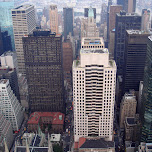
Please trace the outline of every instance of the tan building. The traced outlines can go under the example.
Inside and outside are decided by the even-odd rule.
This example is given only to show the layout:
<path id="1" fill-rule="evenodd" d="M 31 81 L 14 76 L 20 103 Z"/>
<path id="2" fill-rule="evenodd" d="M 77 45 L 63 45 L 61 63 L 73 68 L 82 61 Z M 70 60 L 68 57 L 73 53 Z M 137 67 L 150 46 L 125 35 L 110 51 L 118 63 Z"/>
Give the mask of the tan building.
<path id="1" fill-rule="evenodd" d="M 50 26 L 51 32 L 55 32 L 58 33 L 58 12 L 57 5 L 50 5 L 50 12 L 49 10 L 50 18 Z"/>
<path id="2" fill-rule="evenodd" d="M 72 81 L 72 71 L 73 57 L 73 52 L 72 41 L 71 43 L 70 39 L 65 39 L 67 40 L 62 43 L 63 51 L 63 64 L 64 78 L 68 84 L 69 85 L 71 85 Z"/>
<path id="3" fill-rule="evenodd" d="M 114 59 L 114 53 L 115 39 L 115 30 L 112 30 L 111 32 L 110 30 L 109 43 L 108 47 L 109 51 L 109 55 L 110 59 Z"/>
<path id="4" fill-rule="evenodd" d="M 96 25 L 96 20 L 94 18 L 94 13 L 92 8 L 89 8 L 88 15 L 88 17 L 87 18 L 83 18 L 81 22 L 81 37 L 99 37 L 99 31 Z"/>
<path id="5" fill-rule="evenodd" d="M 133 94 L 135 93 L 130 91 L 130 93 L 125 93 L 125 95 L 124 95 L 120 105 L 120 118 L 119 120 L 120 124 L 120 128 L 123 129 L 124 129 L 124 122 L 127 116 L 128 117 L 135 117 L 136 111 L 136 104 L 137 106 L 136 96 Z"/>
<path id="6" fill-rule="evenodd" d="M 125 121 L 125 125 L 124 123 L 125 127 L 125 141 L 133 141 L 133 142 L 141 140 L 140 139 L 140 131 L 141 125 L 140 127 L 139 119 L 136 118 L 138 117 L 127 117 Z"/>
<path id="7" fill-rule="evenodd" d="M 120 10 L 122 10 L 122 6 L 120 5 L 111 5 L 109 9 L 109 29 L 108 27 L 109 31 L 109 39 L 110 37 L 110 33 L 114 28 L 115 30 L 116 13 L 120 13 Z"/>

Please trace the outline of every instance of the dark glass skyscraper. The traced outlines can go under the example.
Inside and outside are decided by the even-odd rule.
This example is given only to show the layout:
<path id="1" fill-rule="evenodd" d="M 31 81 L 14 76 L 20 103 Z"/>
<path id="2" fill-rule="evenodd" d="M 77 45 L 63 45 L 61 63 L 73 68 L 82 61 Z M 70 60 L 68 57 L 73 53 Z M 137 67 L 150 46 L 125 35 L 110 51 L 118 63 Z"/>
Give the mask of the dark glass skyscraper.
<path id="1" fill-rule="evenodd" d="M 152 142 L 152 37 L 150 36 L 148 40 L 147 54 L 146 58 L 146 62 L 145 66 L 143 87 L 142 102 L 143 105 L 142 106 L 143 108 L 141 109 L 144 116 L 142 131 L 141 141 L 148 142 Z"/>
<path id="2" fill-rule="evenodd" d="M 116 24 L 115 29 L 116 27 L 115 32 L 115 43 L 114 58 L 116 62 L 117 68 L 117 75 L 123 75 L 124 63 L 125 48 L 125 44 L 126 30 L 132 29 L 133 30 L 140 30 L 141 28 L 141 16 L 137 15 L 139 14 L 133 13 L 127 13 L 123 11 L 120 11 L 120 13 L 116 14 Z"/>
<path id="3" fill-rule="evenodd" d="M 65 7 L 67 8 L 63 8 L 64 23 L 64 38 L 66 39 L 69 34 L 71 33 L 72 37 L 73 35 L 73 8 L 71 8 Z"/>
<path id="4" fill-rule="evenodd" d="M 33 34 L 23 37 L 23 45 L 25 61 L 25 66 L 27 79 L 29 90 L 29 99 L 30 101 L 29 105 L 32 112 L 37 111 L 41 111 L 64 112 L 64 105 L 65 107 L 64 98 L 64 86 L 62 60 L 62 36 L 58 34 L 57 36 L 54 32 L 53 34 L 49 31 L 45 31 L 37 30 L 39 31 L 34 31 Z"/>
<path id="5" fill-rule="evenodd" d="M 123 93 L 127 92 L 131 89 L 133 89 L 136 91 L 140 90 L 139 89 L 140 80 L 141 81 L 143 81 L 144 69 L 146 57 L 147 48 L 148 36 L 151 34 L 147 33 L 143 33 L 142 31 L 138 30 L 127 30 L 126 37 L 125 55 L 124 68 L 124 73 L 123 79 L 124 77 Z"/>

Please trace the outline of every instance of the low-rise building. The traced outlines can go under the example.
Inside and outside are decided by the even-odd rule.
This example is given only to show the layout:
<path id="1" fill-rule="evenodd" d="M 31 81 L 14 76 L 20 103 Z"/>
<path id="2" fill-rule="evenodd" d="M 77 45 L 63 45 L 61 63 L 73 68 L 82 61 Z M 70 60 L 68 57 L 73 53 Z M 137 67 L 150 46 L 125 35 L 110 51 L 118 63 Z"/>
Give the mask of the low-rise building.
<path id="1" fill-rule="evenodd" d="M 74 152 L 115 152 L 115 145 L 113 141 L 106 141 L 102 138 L 88 138 L 82 137 L 78 139 L 80 140 L 79 141 L 74 143 Z"/>
<path id="2" fill-rule="evenodd" d="M 43 132 L 57 133 L 61 133 L 63 132 L 64 118 L 64 114 L 60 112 L 35 112 L 31 114 L 29 120 L 27 124 L 28 124 L 28 131 L 31 132 L 37 132 L 38 130 L 39 124 L 41 128 L 41 129 L 45 131 Z M 49 128 L 46 128 L 47 127 Z M 49 130 L 46 130 L 47 129 Z"/>

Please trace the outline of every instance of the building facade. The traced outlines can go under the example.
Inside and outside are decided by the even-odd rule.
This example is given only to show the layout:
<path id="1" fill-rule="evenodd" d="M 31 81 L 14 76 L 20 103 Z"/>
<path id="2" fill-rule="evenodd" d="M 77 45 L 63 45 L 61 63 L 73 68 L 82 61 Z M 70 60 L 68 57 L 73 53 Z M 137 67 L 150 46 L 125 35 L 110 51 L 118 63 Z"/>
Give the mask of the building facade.
<path id="1" fill-rule="evenodd" d="M 65 7 L 67 8 L 63 8 L 63 12 L 64 22 L 64 32 L 63 36 L 64 34 L 64 39 L 66 39 L 68 35 L 74 36 L 73 35 L 73 25 L 74 19 L 73 12 L 73 8 L 71 8 Z"/>
<path id="2" fill-rule="evenodd" d="M 141 28 L 141 16 L 137 15 L 139 14 L 133 13 L 127 13 L 123 11 L 119 12 L 121 13 L 116 14 L 116 21 L 115 38 L 115 43 L 114 58 L 116 62 L 117 66 L 117 70 L 118 70 L 117 74 L 119 75 L 123 75 L 124 64 L 125 52 L 125 42 L 126 34 L 126 30 L 132 29 L 133 30 L 140 30 Z"/>
<path id="3" fill-rule="evenodd" d="M 88 11 L 88 16 L 87 18 L 83 18 L 81 21 L 81 38 L 84 37 L 99 37 L 99 31 L 96 24 L 96 19 L 94 19 L 94 12 L 92 7 L 90 7 Z"/>
<path id="4" fill-rule="evenodd" d="M 139 30 L 127 30 L 126 34 L 125 51 L 124 69 L 123 78 L 124 78 L 123 85 L 123 93 L 127 92 L 131 89 L 132 89 L 138 92 L 139 88 L 140 81 L 143 81 L 144 71 L 145 63 L 146 59 L 147 45 L 148 41 L 148 37 L 150 34 L 151 33 L 146 33 Z"/>
<path id="5" fill-rule="evenodd" d="M 6 119 L 7 120 L 9 120 L 12 126 L 13 130 L 14 131 L 18 131 L 20 128 L 21 124 L 23 120 L 23 110 L 21 106 L 16 97 L 11 89 L 10 85 L 9 84 L 9 80 L 7 79 L 1 79 L 0 82 L 0 111 Z"/>
<path id="6" fill-rule="evenodd" d="M 142 128 L 142 132 L 141 141 L 148 142 L 148 143 L 152 142 L 152 113 L 151 109 L 152 99 L 151 101 L 152 94 L 151 89 L 152 89 L 151 85 L 152 83 L 151 79 L 152 75 L 152 69 L 151 65 L 152 61 L 152 53 L 151 55 L 152 49 L 152 37 L 150 36 L 149 35 L 148 40 L 147 53 L 146 58 L 146 62 L 144 72 L 143 90 L 142 97 L 142 115 L 141 119 L 143 116 L 142 123 L 143 127 Z"/>
<path id="7" fill-rule="evenodd" d="M 124 129 L 124 124 L 126 117 L 135 117 L 136 112 L 136 108 L 137 104 L 136 97 L 134 94 L 134 91 L 133 93 L 131 92 L 129 93 L 127 93 L 124 95 L 120 105 L 120 113 L 119 124 L 121 129 Z"/>
<path id="8" fill-rule="evenodd" d="M 108 49 L 101 48 L 97 48 L 93 49 L 81 49 L 80 56 L 80 60 L 73 61 L 73 85 L 74 107 L 74 139 L 77 143 L 80 137 L 92 136 L 94 137 L 98 136 L 102 138 L 106 138 L 107 140 L 111 141 L 113 136 L 113 126 L 114 110 L 115 92 L 116 70 L 116 65 L 113 60 L 109 60 L 109 56 Z"/>
<path id="9" fill-rule="evenodd" d="M 57 5 L 50 5 L 49 16 L 50 14 L 50 26 L 51 32 L 59 33 L 58 32 L 58 12 Z"/>
<path id="10" fill-rule="evenodd" d="M 62 40 L 62 36 L 58 34 L 52 33 L 49 31 L 38 30 L 33 32 L 34 33 L 24 37 L 23 38 L 23 44 L 25 60 L 26 73 L 27 77 L 27 81 L 29 89 L 29 104 L 31 111 L 38 111 L 45 112 L 43 111 L 50 112 L 48 111 L 60 112 L 64 112 L 64 90 L 63 69 L 62 65 L 63 63 Z"/>
<path id="11" fill-rule="evenodd" d="M 150 28 L 150 10 L 144 9 L 142 11 L 142 17 L 141 30 L 147 32 Z"/>
<path id="12" fill-rule="evenodd" d="M 11 124 L 8 120 L 6 120 L 4 116 L 0 113 L 0 151 L 4 151 L 4 139 L 8 147 L 8 149 L 10 149 L 13 143 L 14 136 L 13 138 L 13 132 Z"/>
<path id="13" fill-rule="evenodd" d="M 24 35 L 28 35 L 31 32 L 36 28 L 36 24 L 35 11 L 34 6 L 30 5 L 22 5 L 17 7 L 13 9 L 12 10 L 12 14 L 13 26 L 14 36 L 15 44 L 15 48 L 16 50 L 18 63 L 19 73 L 23 73 L 21 74 L 25 75 L 25 67 L 24 56 L 23 47 L 22 38 Z"/>

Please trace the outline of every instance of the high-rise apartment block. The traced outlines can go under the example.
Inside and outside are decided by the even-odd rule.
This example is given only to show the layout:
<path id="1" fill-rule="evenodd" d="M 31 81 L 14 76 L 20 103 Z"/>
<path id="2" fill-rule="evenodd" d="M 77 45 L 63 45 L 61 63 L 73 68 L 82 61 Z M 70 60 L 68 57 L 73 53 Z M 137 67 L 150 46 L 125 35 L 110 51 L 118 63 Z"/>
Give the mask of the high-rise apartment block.
<path id="1" fill-rule="evenodd" d="M 125 125 L 124 127 L 124 123 L 127 117 L 135 117 L 136 112 L 136 108 L 137 104 L 136 97 L 134 94 L 135 93 L 130 91 L 129 93 L 125 93 L 125 94 L 122 99 L 120 106 L 120 113 L 119 124 L 121 129 L 124 129 Z"/>
<path id="2" fill-rule="evenodd" d="M 142 130 L 142 132 L 141 141 L 148 142 L 152 142 L 152 112 L 151 108 L 152 102 L 152 91 L 151 93 L 152 87 L 152 80 L 151 82 L 152 76 L 152 65 L 151 67 L 152 59 L 152 53 L 151 55 L 152 49 L 152 37 L 150 36 L 149 35 L 148 40 L 147 53 L 146 58 L 146 62 L 145 66 L 143 86 L 142 101 L 142 111 L 141 109 L 143 116 L 144 120 L 142 120 L 143 125 Z"/>
<path id="3" fill-rule="evenodd" d="M 63 71 L 62 62 L 63 64 L 62 43 L 62 36 L 59 34 L 51 33 L 50 31 L 44 30 L 46 31 L 38 30 L 27 36 L 23 37 L 23 44 L 25 59 L 26 74 L 28 86 L 29 88 L 29 102 L 31 111 L 40 111 L 45 112 L 43 111 L 52 112 L 64 112 L 64 88 Z"/>
<path id="4" fill-rule="evenodd" d="M 127 13 L 123 11 L 119 12 L 121 13 L 116 14 L 116 21 L 115 38 L 115 45 L 114 58 L 116 62 L 117 66 L 117 70 L 118 70 L 117 74 L 119 75 L 123 75 L 124 64 L 125 52 L 125 42 L 126 34 L 126 30 L 140 30 L 141 28 L 141 16 L 137 15 L 139 14 L 133 13 Z"/>
<path id="5" fill-rule="evenodd" d="M 73 25 L 74 19 L 73 12 L 73 8 L 71 8 L 65 7 L 67 8 L 63 8 L 63 12 L 64 22 L 64 32 L 63 36 L 64 34 L 64 39 L 66 39 L 68 35 L 74 36 L 73 35 Z"/>
<path id="6" fill-rule="evenodd" d="M 19 73 L 23 73 L 21 74 L 25 75 L 25 69 L 24 54 L 23 50 L 22 37 L 25 35 L 27 35 L 35 29 L 36 25 L 35 11 L 34 6 L 26 4 L 27 5 L 22 5 L 13 9 L 12 10 L 13 29 L 14 33 L 15 44 L 15 48 L 17 53 L 17 57 L 18 63 Z"/>
<path id="7" fill-rule="evenodd" d="M 124 69 L 123 78 L 124 78 L 123 85 L 123 93 L 127 92 L 131 89 L 132 89 L 138 92 L 139 88 L 140 81 L 143 81 L 144 71 L 145 64 L 146 58 L 147 47 L 148 39 L 148 35 L 149 37 L 150 33 L 145 33 L 139 30 L 127 30 L 126 36 L 125 53 Z"/>
<path id="8" fill-rule="evenodd" d="M 11 9 L 15 8 L 14 7 L 14 1 L 1 1 L 0 4 L 0 15 L 1 13 L 0 18 L 0 22 L 1 30 L 4 31 L 2 32 L 7 31 L 9 36 L 10 36 L 11 40 L 11 50 L 14 50 L 15 49 L 14 44 L 14 40 L 13 25 L 12 20 Z"/>
<path id="9" fill-rule="evenodd" d="M 13 130 L 14 131 L 19 130 L 20 127 L 23 120 L 23 110 L 21 106 L 16 97 L 11 89 L 10 85 L 9 84 L 9 80 L 7 79 L 3 79 L 1 80 L 0 81 L 0 111 L 4 116 L 7 119 L 5 120 L 9 120 L 12 126 Z"/>
<path id="10" fill-rule="evenodd" d="M 144 9 L 142 11 L 142 17 L 141 30 L 147 32 L 150 28 L 150 10 Z"/>
<path id="11" fill-rule="evenodd" d="M 113 126 L 114 112 L 115 92 L 116 70 L 116 65 L 114 61 L 109 59 L 109 54 L 108 49 L 104 48 L 82 48 L 80 54 L 80 60 L 75 60 L 73 63 L 73 85 L 74 107 L 74 138 L 75 142 L 78 142 L 80 137 L 84 137 L 91 136 L 105 138 L 111 142 L 113 135 Z"/>
<path id="12" fill-rule="evenodd" d="M 4 116 L 0 113 L 0 151 L 5 151 L 4 148 L 4 139 L 8 147 L 8 149 L 10 149 L 12 145 L 14 137 L 13 136 L 13 132 L 11 124 L 8 120 L 6 120 Z"/>
<path id="13" fill-rule="evenodd" d="M 88 11 L 88 18 L 83 18 L 81 22 L 81 37 L 99 37 L 99 31 L 96 24 L 96 20 L 94 18 L 94 12 L 92 7 L 90 7 Z"/>
<path id="14" fill-rule="evenodd" d="M 50 26 L 51 32 L 59 33 L 58 32 L 58 12 L 57 5 L 50 5 L 49 16 L 50 14 Z"/>

